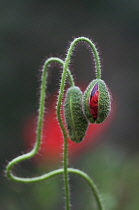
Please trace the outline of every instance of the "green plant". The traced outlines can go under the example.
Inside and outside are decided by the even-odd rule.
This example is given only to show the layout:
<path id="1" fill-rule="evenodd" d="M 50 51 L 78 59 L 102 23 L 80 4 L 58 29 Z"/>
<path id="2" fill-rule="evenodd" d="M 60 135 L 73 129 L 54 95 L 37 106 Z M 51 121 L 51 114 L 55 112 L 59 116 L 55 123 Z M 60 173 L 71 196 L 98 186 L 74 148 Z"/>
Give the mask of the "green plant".
<path id="1" fill-rule="evenodd" d="M 103 204 L 96 186 L 90 177 L 84 172 L 78 169 L 68 168 L 68 147 L 67 143 L 68 137 L 68 132 L 71 139 L 72 140 L 78 143 L 83 140 L 89 121 L 93 123 L 99 123 L 103 122 L 106 118 L 110 111 L 110 95 L 107 87 L 101 79 L 101 71 L 100 60 L 98 52 L 95 46 L 90 39 L 84 37 L 80 37 L 73 40 L 69 48 L 64 62 L 61 59 L 53 57 L 46 60 L 43 67 L 42 71 L 41 84 L 40 94 L 39 109 L 38 119 L 36 132 L 37 132 L 36 142 L 32 150 L 25 154 L 21 155 L 9 162 L 6 168 L 6 173 L 9 178 L 13 180 L 18 182 L 29 183 L 38 182 L 49 178 L 56 175 L 63 173 L 64 177 L 64 181 L 66 200 L 66 210 L 70 210 L 71 206 L 70 203 L 69 182 L 68 177 L 68 173 L 73 173 L 82 177 L 88 184 L 91 188 L 95 197 L 97 203 L 100 210 L 104 210 Z M 63 168 L 58 169 L 42 175 L 37 177 L 31 178 L 18 177 L 12 173 L 12 168 L 18 163 L 22 161 L 30 158 L 34 156 L 38 151 L 40 146 L 41 140 L 41 134 L 43 122 L 45 101 L 46 93 L 46 86 L 48 75 L 49 65 L 53 62 L 57 62 L 63 66 L 63 70 L 61 78 L 60 87 L 58 96 L 56 112 L 58 121 L 60 125 L 63 135 L 64 140 L 63 163 Z M 79 88 L 75 86 L 74 82 L 73 77 L 69 69 L 69 65 L 72 53 L 75 46 L 79 41 L 85 42 L 89 45 L 92 51 L 94 57 L 96 69 L 96 80 L 93 80 L 83 95 Z M 62 121 L 61 110 L 62 105 L 62 101 L 64 93 L 66 79 L 67 75 L 70 85 L 70 87 L 67 92 L 65 101 L 64 108 L 65 119 L 67 127 L 65 127 Z"/>

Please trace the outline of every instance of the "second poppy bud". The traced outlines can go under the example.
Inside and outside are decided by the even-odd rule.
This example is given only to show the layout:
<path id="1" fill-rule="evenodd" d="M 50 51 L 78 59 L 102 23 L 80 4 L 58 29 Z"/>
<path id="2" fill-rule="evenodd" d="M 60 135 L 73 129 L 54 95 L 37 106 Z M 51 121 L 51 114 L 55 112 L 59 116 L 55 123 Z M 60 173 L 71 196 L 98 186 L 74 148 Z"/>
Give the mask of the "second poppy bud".
<path id="1" fill-rule="evenodd" d="M 65 101 L 64 104 L 64 112 L 65 120 L 67 127 L 70 139 L 75 142 L 78 143 L 82 141 L 85 135 L 87 127 L 88 127 L 88 122 L 86 118 L 83 113 L 82 106 L 82 92 L 79 87 L 75 86 L 71 87 L 67 90 Z"/>

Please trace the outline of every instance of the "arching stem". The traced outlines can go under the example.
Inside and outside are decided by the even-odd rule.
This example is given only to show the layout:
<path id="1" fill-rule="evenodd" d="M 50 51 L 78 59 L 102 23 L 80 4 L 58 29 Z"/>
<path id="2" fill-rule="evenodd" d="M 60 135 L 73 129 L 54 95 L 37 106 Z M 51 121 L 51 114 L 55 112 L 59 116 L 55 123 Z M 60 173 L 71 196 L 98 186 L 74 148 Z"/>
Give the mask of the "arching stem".
<path id="1" fill-rule="evenodd" d="M 86 42 L 89 46 L 91 49 L 93 56 L 95 64 L 95 68 L 96 76 L 97 79 L 101 79 L 101 66 L 99 54 L 95 45 L 91 40 L 85 37 L 77 37 L 79 38 L 75 38 L 72 43 L 71 43 L 69 48 L 67 54 L 65 61 L 65 66 L 63 66 L 67 69 L 69 65 L 71 57 L 72 56 L 73 50 L 75 46 L 78 42 Z"/>
<path id="2" fill-rule="evenodd" d="M 104 207 L 102 203 L 101 198 L 99 194 L 98 190 L 95 184 L 91 178 L 84 172 L 78 169 L 70 168 L 68 168 L 68 172 L 74 174 L 78 175 L 84 179 L 91 189 L 93 193 L 93 194 L 95 197 L 97 205 L 99 210 L 104 210 Z M 25 184 L 29 183 L 33 183 L 46 180 L 47 179 L 48 179 L 60 174 L 63 174 L 64 170 L 63 168 L 61 169 L 59 169 L 49 172 L 38 177 L 28 178 L 22 178 L 14 176 L 14 180 L 18 182 L 25 183 Z"/>
<path id="3" fill-rule="evenodd" d="M 30 158 L 34 156 L 38 151 L 40 146 L 41 140 L 41 135 L 43 122 L 44 112 L 45 101 L 46 93 L 46 86 L 48 74 L 48 67 L 50 63 L 55 62 L 56 62 L 62 65 L 63 67 L 64 63 L 61 59 L 53 57 L 48 59 L 47 59 L 45 63 L 44 64 L 42 71 L 42 75 L 41 84 L 40 93 L 39 110 L 38 117 L 37 128 L 36 133 L 37 131 L 36 141 L 34 146 L 32 150 L 29 152 L 25 154 L 19 156 L 15 158 L 11 161 L 8 164 L 6 168 L 6 172 L 7 176 L 13 180 L 17 181 L 17 177 L 11 172 L 11 170 L 13 167 L 13 166 L 22 161 Z M 72 76 L 69 70 L 67 71 L 70 84 L 72 86 L 74 85 L 74 81 Z M 22 178 L 19 179 L 22 180 Z M 23 179 L 24 181 L 24 178 Z"/>
<path id="4" fill-rule="evenodd" d="M 64 176 L 65 193 L 66 197 L 66 209 L 69 210 L 70 210 L 70 196 L 69 189 L 68 172 L 68 152 L 67 137 L 65 128 L 63 124 L 60 111 L 61 109 L 62 103 L 62 99 L 64 94 L 64 90 L 66 78 L 66 76 L 70 61 L 73 50 L 75 46 L 78 42 L 83 41 L 87 43 L 91 47 L 93 54 L 95 62 L 96 72 L 96 76 L 98 79 L 101 78 L 101 74 L 100 61 L 99 57 L 98 52 L 95 46 L 90 39 L 89 39 L 85 37 L 81 37 L 74 39 L 72 43 L 71 43 L 66 56 L 63 70 L 61 80 L 59 93 L 58 97 L 57 108 L 57 115 L 60 126 L 63 134 L 64 140 L 64 147 L 63 158 Z"/>

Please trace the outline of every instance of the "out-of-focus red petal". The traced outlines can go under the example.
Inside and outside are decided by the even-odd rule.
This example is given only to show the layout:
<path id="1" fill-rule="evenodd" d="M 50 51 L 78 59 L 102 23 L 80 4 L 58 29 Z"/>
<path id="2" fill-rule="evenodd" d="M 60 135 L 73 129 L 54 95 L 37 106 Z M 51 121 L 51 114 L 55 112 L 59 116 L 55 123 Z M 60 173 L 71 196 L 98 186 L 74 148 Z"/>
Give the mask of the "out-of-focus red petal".
<path id="1" fill-rule="evenodd" d="M 48 110 L 44 117 L 43 126 L 41 147 L 38 154 L 39 154 L 39 158 L 36 159 L 38 160 L 42 160 L 40 159 L 46 160 L 50 160 L 56 162 L 61 159 L 62 159 L 63 145 L 63 138 L 62 133 L 60 127 L 56 118 L 56 111 L 53 107 L 53 102 L 52 102 L 51 106 L 51 110 L 48 106 Z M 71 158 L 81 154 L 89 149 L 93 149 L 94 145 L 99 139 L 99 137 L 103 134 L 104 130 L 108 127 L 111 121 L 111 117 L 110 117 L 101 124 L 89 124 L 86 135 L 83 141 L 79 143 L 72 142 L 70 139 L 68 140 L 69 150 L 69 155 Z M 26 147 L 31 149 L 35 141 L 36 135 L 36 117 L 32 116 L 27 120 L 26 120 L 23 131 L 24 139 L 25 139 Z"/>

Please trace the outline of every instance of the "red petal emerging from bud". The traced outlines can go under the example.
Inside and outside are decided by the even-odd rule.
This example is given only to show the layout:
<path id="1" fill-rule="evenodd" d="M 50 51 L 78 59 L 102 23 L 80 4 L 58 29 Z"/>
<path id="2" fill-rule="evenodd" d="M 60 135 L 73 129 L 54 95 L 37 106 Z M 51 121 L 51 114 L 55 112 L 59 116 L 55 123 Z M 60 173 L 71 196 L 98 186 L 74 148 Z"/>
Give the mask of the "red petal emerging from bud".
<path id="1" fill-rule="evenodd" d="M 98 83 L 96 83 L 93 88 L 91 92 L 89 100 L 89 104 L 90 110 L 93 116 L 94 120 L 96 120 L 98 115 L 98 100 L 99 94 L 98 87 Z"/>

